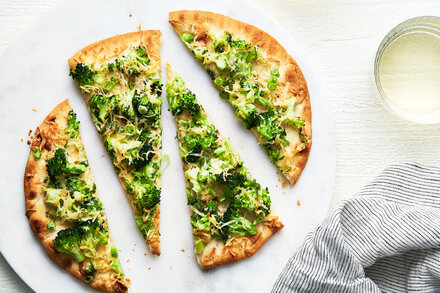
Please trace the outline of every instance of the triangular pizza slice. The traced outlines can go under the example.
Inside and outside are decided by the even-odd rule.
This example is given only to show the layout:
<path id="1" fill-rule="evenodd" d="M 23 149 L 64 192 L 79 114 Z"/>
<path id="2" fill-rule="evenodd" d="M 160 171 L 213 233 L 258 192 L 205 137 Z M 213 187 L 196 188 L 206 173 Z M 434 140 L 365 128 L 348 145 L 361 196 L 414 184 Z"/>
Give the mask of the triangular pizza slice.
<path id="1" fill-rule="evenodd" d="M 79 123 L 67 100 L 57 106 L 45 119 L 37 129 L 34 134 L 24 178 L 26 213 L 33 231 L 53 261 L 79 279 L 95 289 L 105 292 L 127 292 L 129 283 L 124 277 L 116 249 L 111 238 L 103 206 L 96 192 L 96 187 L 79 133 Z"/>
<path id="2" fill-rule="evenodd" d="M 260 248 L 271 235 L 281 229 L 283 225 L 271 211 L 271 202 L 267 188 L 263 188 L 254 180 L 238 154 L 234 149 L 229 140 L 221 136 L 192 92 L 186 88 L 182 79 L 178 77 L 171 67 L 167 64 L 167 98 L 177 125 L 177 137 L 187 185 L 186 195 L 190 209 L 195 251 L 199 265 L 204 269 L 238 261 L 251 256 Z"/>
<path id="3" fill-rule="evenodd" d="M 236 111 L 236 115 L 246 128 L 250 129 L 255 135 L 272 161 L 291 184 L 295 184 L 304 169 L 310 152 L 312 135 L 310 99 L 306 81 L 298 65 L 277 40 L 256 27 L 222 15 L 206 11 L 193 11 L 184 10 L 169 13 L 169 21 L 183 42 L 193 55 L 206 69 L 220 93 L 221 97 L 228 100 Z"/>
<path id="4" fill-rule="evenodd" d="M 160 181 L 161 149 L 161 109 L 162 101 L 161 97 L 162 87 L 160 80 L 160 31 L 151 30 L 131 33 L 115 36 L 92 44 L 82 49 L 69 59 L 70 75 L 78 84 L 83 93 L 91 115 L 114 165 L 114 169 L 120 180 L 132 207 L 138 227 L 144 237 L 149 248 L 153 254 L 160 255 L 160 235 L 159 230 L 160 208 L 160 196 L 161 192 Z"/>

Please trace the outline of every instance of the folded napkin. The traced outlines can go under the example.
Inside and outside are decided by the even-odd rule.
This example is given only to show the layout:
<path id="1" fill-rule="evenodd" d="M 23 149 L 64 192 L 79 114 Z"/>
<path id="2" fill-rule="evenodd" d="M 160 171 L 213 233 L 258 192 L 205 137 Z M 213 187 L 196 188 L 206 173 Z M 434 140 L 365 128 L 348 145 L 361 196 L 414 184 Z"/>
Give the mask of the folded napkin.
<path id="1" fill-rule="evenodd" d="M 288 262 L 275 284 L 271 292 L 425 292 L 440 292 L 440 169 L 412 164 L 398 164 L 390 167 L 353 198 L 341 202 L 330 216 L 312 232 L 307 236 L 304 243 Z"/>

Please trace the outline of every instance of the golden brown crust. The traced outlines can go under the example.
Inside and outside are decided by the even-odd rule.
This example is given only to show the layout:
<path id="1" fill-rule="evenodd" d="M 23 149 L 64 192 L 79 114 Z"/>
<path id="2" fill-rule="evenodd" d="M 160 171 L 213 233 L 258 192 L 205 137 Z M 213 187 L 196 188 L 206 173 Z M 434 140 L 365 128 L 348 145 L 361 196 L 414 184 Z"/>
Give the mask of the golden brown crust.
<path id="1" fill-rule="evenodd" d="M 299 152 L 292 152 L 292 156 L 286 156 L 285 162 L 293 168 L 290 171 L 283 174 L 290 184 L 294 185 L 300 176 L 307 162 L 311 147 L 312 142 L 311 113 L 310 97 L 305 78 L 301 70 L 295 61 L 287 52 L 279 42 L 267 33 L 253 26 L 220 14 L 204 11 L 195 11 L 184 10 L 169 12 L 169 21 L 175 30 L 179 35 L 184 32 L 195 32 L 199 40 L 203 39 L 207 32 L 226 31 L 232 34 L 237 38 L 246 40 L 254 46 L 258 46 L 265 54 L 270 59 L 278 62 L 280 74 L 279 82 L 283 85 L 283 95 L 280 99 L 287 99 L 293 96 L 297 97 L 297 107 L 300 111 L 301 118 L 307 123 L 304 129 L 305 135 L 308 139 L 307 147 L 303 150 Z"/>
<path id="2" fill-rule="evenodd" d="M 43 190 L 43 181 L 46 177 L 46 162 L 43 158 L 38 160 L 34 158 L 33 151 L 35 148 L 39 148 L 44 156 L 53 149 L 53 142 L 66 136 L 63 131 L 68 113 L 71 109 L 67 99 L 53 109 L 36 130 L 32 142 L 24 177 L 24 186 L 26 213 L 32 230 L 43 246 L 50 258 L 57 264 L 69 272 L 74 276 L 84 282 L 86 274 L 81 272 L 80 266 L 84 263 L 77 263 L 70 257 L 56 251 L 53 246 L 53 241 L 58 231 L 46 229 L 50 219 L 47 215 L 47 207 L 45 203 L 45 196 Z M 127 292 L 129 284 L 127 280 L 117 276 L 115 273 L 106 273 L 100 274 L 98 271 L 91 283 L 86 283 L 96 289 L 103 292 Z"/>
<path id="3" fill-rule="evenodd" d="M 134 46 L 144 46 L 147 48 L 150 59 L 150 66 L 154 68 L 160 68 L 160 40 L 161 32 L 158 30 L 147 30 L 145 31 L 140 31 L 123 34 L 104 39 L 87 46 L 80 50 L 68 60 L 69 65 L 73 70 L 78 63 L 82 63 L 91 64 L 104 61 L 116 57 L 126 50 Z"/>
<path id="4" fill-rule="evenodd" d="M 150 61 L 149 67 L 154 71 L 160 72 L 160 60 L 161 32 L 158 30 L 149 30 L 143 31 L 139 31 L 118 35 L 99 41 L 87 46 L 80 50 L 68 60 L 70 68 L 74 69 L 78 63 L 93 64 L 97 62 L 102 62 L 116 57 L 126 50 L 136 46 L 146 46 Z M 148 247 L 152 254 L 159 256 L 160 254 L 160 237 L 158 236 L 146 241 Z M 160 207 L 159 205 L 153 224 L 155 227 L 159 227 L 160 215 Z M 122 185 L 125 191 L 125 185 L 121 178 Z M 87 104 L 89 99 L 85 97 Z"/>
<path id="5" fill-rule="evenodd" d="M 253 256 L 272 235 L 284 227 L 284 225 L 279 220 L 277 216 L 271 220 L 262 222 L 257 226 L 257 234 L 250 236 L 236 236 L 226 247 L 222 242 L 216 241 L 212 241 L 208 243 L 201 255 L 197 255 L 197 260 L 199 264 L 203 269 L 207 269 L 239 261 L 239 260 Z"/>

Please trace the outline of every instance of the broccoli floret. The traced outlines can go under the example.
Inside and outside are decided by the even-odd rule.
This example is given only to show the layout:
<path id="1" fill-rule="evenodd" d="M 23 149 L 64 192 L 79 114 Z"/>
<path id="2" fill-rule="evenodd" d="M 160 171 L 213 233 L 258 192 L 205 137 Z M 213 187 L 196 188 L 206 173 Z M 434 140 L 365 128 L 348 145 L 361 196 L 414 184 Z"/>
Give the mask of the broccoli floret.
<path id="1" fill-rule="evenodd" d="M 67 125 L 66 130 L 69 135 L 69 136 L 73 138 L 78 136 L 79 134 L 79 121 L 76 120 L 77 114 L 72 110 L 70 110 L 67 116 Z"/>
<path id="2" fill-rule="evenodd" d="M 82 194 L 87 195 L 91 195 L 95 193 L 96 191 L 96 186 L 94 183 L 90 188 L 88 185 L 86 181 L 80 179 L 75 177 L 72 177 L 68 179 L 67 184 L 67 188 L 73 191 L 76 191 L 81 193 Z"/>
<path id="3" fill-rule="evenodd" d="M 215 178 L 218 183 L 224 186 L 226 186 L 232 189 L 239 186 L 243 186 L 243 185 L 247 180 L 247 179 L 243 174 L 239 173 L 228 174 L 224 172 L 223 172 L 219 174 L 216 174 Z"/>
<path id="4" fill-rule="evenodd" d="M 177 94 L 169 99 L 171 111 L 173 115 L 176 115 L 186 109 L 188 110 L 190 114 L 194 116 L 200 113 L 200 106 L 197 102 L 195 94 L 190 91 L 187 89 L 182 92 Z"/>
<path id="5" fill-rule="evenodd" d="M 243 174 L 239 173 L 228 174 L 224 172 L 215 175 L 215 178 L 216 182 L 217 182 L 223 186 L 223 190 L 220 198 L 221 202 L 225 202 L 229 199 L 235 194 L 236 194 L 242 191 L 236 189 L 236 187 L 242 187 L 243 185 L 247 180 L 245 176 Z"/>
<path id="6" fill-rule="evenodd" d="M 255 106 L 251 104 L 247 104 L 246 106 L 239 109 L 237 114 L 244 125 L 247 129 L 250 129 L 257 125 L 258 125 L 258 112 Z"/>
<path id="7" fill-rule="evenodd" d="M 161 80 L 156 80 L 151 84 L 150 89 L 152 93 L 160 96 L 162 92 L 162 90 L 163 84 L 159 81 Z"/>
<path id="8" fill-rule="evenodd" d="M 184 32 L 184 33 L 181 34 L 181 39 L 186 43 L 192 43 L 192 40 L 193 42 L 195 36 L 192 34 Z"/>
<path id="9" fill-rule="evenodd" d="M 58 232 L 56 237 L 54 241 L 54 247 L 56 251 L 72 256 L 78 263 L 84 261 L 85 257 L 84 253 L 80 250 L 80 242 L 83 232 L 83 230 L 77 227 L 73 227 L 71 228 L 65 229 Z"/>
<path id="10" fill-rule="evenodd" d="M 159 105 L 155 105 L 149 101 L 148 96 L 143 96 L 135 95 L 135 96 L 132 101 L 135 112 L 140 116 L 141 116 L 147 120 L 147 122 L 153 123 L 158 120 L 160 113 L 160 107 Z"/>
<path id="11" fill-rule="evenodd" d="M 87 196 L 81 204 L 80 207 L 83 209 L 87 210 L 88 212 L 92 212 L 99 211 L 103 210 L 103 206 L 102 203 L 97 197 L 93 196 Z"/>
<path id="12" fill-rule="evenodd" d="M 91 69 L 86 65 L 82 63 L 78 63 L 76 66 L 75 70 L 71 69 L 69 75 L 81 86 L 88 85 L 92 85 L 93 83 L 93 74 Z"/>
<path id="13" fill-rule="evenodd" d="M 147 213 L 149 214 L 145 214 L 142 216 L 135 216 L 135 220 L 137 224 L 139 229 L 145 238 L 147 235 L 148 231 L 152 228 L 153 224 L 153 214 L 155 213 Z"/>
<path id="14" fill-rule="evenodd" d="M 150 60 L 148 57 L 146 49 L 144 46 L 140 46 L 135 49 L 135 50 L 137 54 L 136 59 L 142 64 L 146 66 L 149 65 L 150 61 Z"/>
<path id="15" fill-rule="evenodd" d="M 191 163 L 195 163 L 200 157 L 202 151 L 202 147 L 200 143 L 196 142 L 195 145 L 194 145 L 186 156 L 185 159 L 186 162 Z"/>
<path id="16" fill-rule="evenodd" d="M 259 116 L 259 120 L 257 128 L 258 133 L 259 133 L 265 138 L 267 142 L 271 142 L 275 140 L 276 137 L 278 137 L 282 140 L 285 140 L 286 133 L 284 129 L 280 126 L 276 124 L 275 123 L 276 116 L 275 115 L 273 111 L 269 111 L 267 112 L 261 113 Z"/>
<path id="17" fill-rule="evenodd" d="M 88 220 L 78 223 L 78 227 L 82 230 L 81 240 L 80 241 L 82 247 L 86 247 L 92 251 L 95 251 L 97 246 L 100 244 L 105 245 L 108 243 L 109 235 L 108 229 L 100 224 L 97 220 Z"/>
<path id="18" fill-rule="evenodd" d="M 100 120 L 102 122 L 104 122 L 106 118 L 110 114 L 113 109 L 117 107 L 117 99 L 113 96 L 108 97 L 104 95 L 100 94 L 97 94 L 92 96 L 89 101 L 90 105 L 90 108 L 94 116 Z"/>
<path id="19" fill-rule="evenodd" d="M 87 167 L 83 164 L 73 164 L 68 162 L 67 159 L 65 149 L 60 148 L 55 151 L 54 157 L 48 160 L 46 167 L 49 176 L 51 180 L 56 180 L 56 177 L 64 173 L 70 175 L 80 174 L 86 171 Z"/>
<path id="20" fill-rule="evenodd" d="M 117 260 L 112 262 L 111 267 L 118 275 L 123 276 L 124 276 L 124 274 L 122 268 L 122 267 L 119 260 Z"/>
<path id="21" fill-rule="evenodd" d="M 122 108 L 121 113 L 125 118 L 130 119 L 134 117 L 135 115 L 134 110 L 132 104 L 128 104 L 130 105 L 124 105 Z"/>
<path id="22" fill-rule="evenodd" d="M 271 162 L 274 163 L 282 159 L 284 157 L 280 157 L 280 150 L 278 149 L 272 148 L 270 144 L 264 144 L 263 147 L 268 155 L 269 155 Z"/>
<path id="23" fill-rule="evenodd" d="M 160 201 L 160 196 L 161 190 L 155 187 L 156 186 L 152 186 L 147 188 L 143 196 L 136 200 L 135 201 L 136 208 L 140 211 L 148 210 L 156 206 Z"/>
<path id="24" fill-rule="evenodd" d="M 154 150 L 151 143 L 148 141 L 144 141 L 140 147 L 136 149 L 131 150 L 131 164 L 135 169 L 139 169 L 147 165 L 147 164 L 154 156 Z"/>
<path id="25" fill-rule="evenodd" d="M 255 235 L 257 232 L 256 227 L 255 229 L 256 224 L 247 219 L 239 210 L 230 205 L 227 209 L 223 216 L 223 221 L 228 224 L 223 227 L 224 234 L 235 234 L 244 236 L 245 235 Z"/>
<path id="26" fill-rule="evenodd" d="M 55 152 L 54 156 L 48 161 L 46 166 L 48 174 L 51 180 L 53 180 L 59 175 L 63 172 L 63 168 L 65 168 L 67 161 L 66 155 L 64 149 L 58 148 Z"/>
<path id="27" fill-rule="evenodd" d="M 111 141 L 111 137 L 110 136 L 106 136 L 108 137 L 105 137 L 104 141 L 104 145 L 108 152 L 111 158 L 113 159 L 115 155 L 115 150 Z"/>
<path id="28" fill-rule="evenodd" d="M 141 65 L 145 66 L 149 65 L 150 61 L 146 52 L 146 48 L 142 46 L 138 47 L 134 48 L 134 52 L 130 52 L 127 56 L 123 56 L 121 59 L 115 59 L 115 65 L 117 69 L 121 72 L 126 74 L 130 76 L 135 76 L 141 73 Z"/>

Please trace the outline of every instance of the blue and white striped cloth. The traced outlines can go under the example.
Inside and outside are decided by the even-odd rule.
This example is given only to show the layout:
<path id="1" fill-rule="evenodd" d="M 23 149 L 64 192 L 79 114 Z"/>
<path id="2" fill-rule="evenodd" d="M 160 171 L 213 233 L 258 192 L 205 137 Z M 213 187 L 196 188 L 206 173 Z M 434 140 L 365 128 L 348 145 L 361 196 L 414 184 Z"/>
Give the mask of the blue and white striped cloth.
<path id="1" fill-rule="evenodd" d="M 340 203 L 330 217 L 307 236 L 304 243 L 288 262 L 275 284 L 271 292 L 427 292 L 440 292 L 440 169 L 412 164 L 398 164 L 390 167 L 353 198 Z"/>

